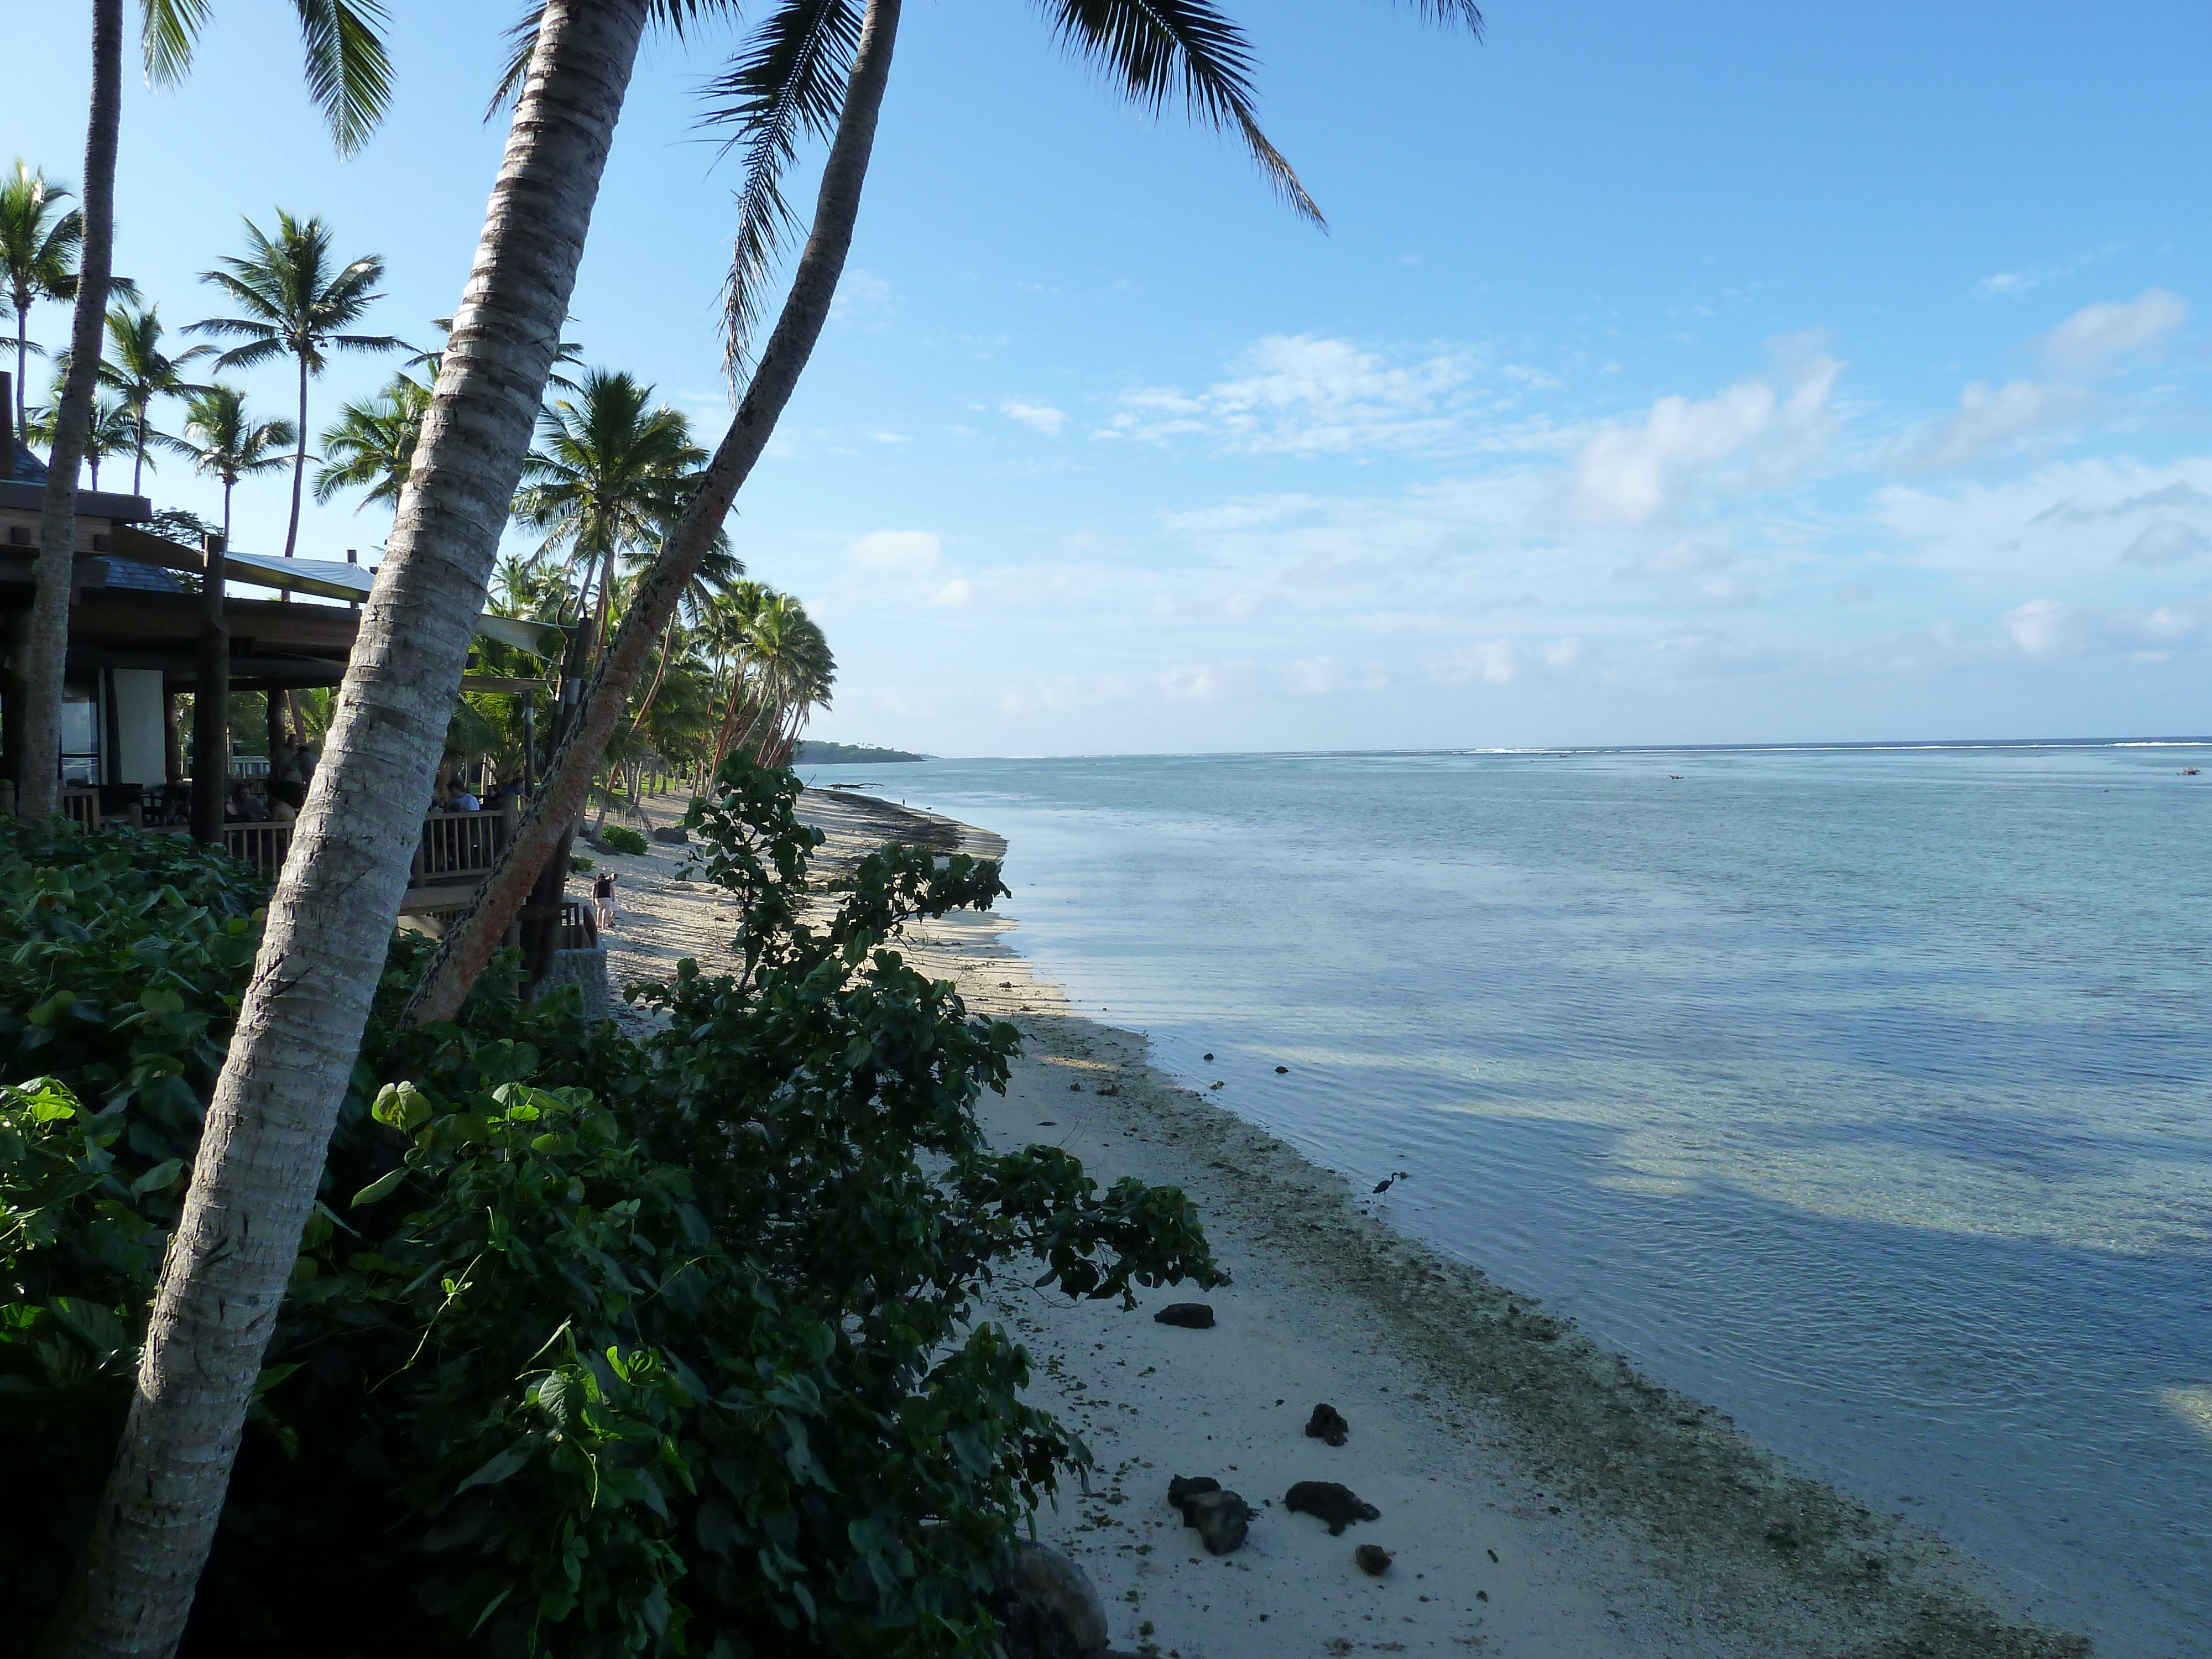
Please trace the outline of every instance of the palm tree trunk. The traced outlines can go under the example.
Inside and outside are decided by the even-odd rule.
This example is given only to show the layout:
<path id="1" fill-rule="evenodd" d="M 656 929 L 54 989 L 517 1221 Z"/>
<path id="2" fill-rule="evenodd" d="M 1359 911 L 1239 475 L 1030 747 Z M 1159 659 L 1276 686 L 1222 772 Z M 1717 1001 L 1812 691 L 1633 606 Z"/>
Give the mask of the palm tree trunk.
<path id="1" fill-rule="evenodd" d="M 21 689 L 25 716 L 17 780 L 18 811 L 24 817 L 43 817 L 59 810 L 60 729 L 75 549 L 78 470 L 82 463 L 92 410 L 112 267 L 114 179 L 119 127 L 123 18 L 121 0 L 93 0 L 93 81 L 82 200 L 83 232 L 71 343 L 72 355 L 57 416 L 41 515 L 35 597 L 23 639 Z"/>
<path id="2" fill-rule="evenodd" d="M 220 1510 L 243 1424 L 386 957 L 454 696 L 549 374 L 648 6 L 647 0 L 550 0 L 543 13 L 531 65 L 407 487 L 374 592 L 364 605 L 342 698 L 269 912 L 261 950 L 207 1119 L 189 1191 L 164 1267 L 117 1460 L 66 1599 L 46 1633 L 46 1659 L 168 1656 L 179 1638 Z"/>
<path id="3" fill-rule="evenodd" d="M 11 297 L 17 316 L 17 362 L 15 388 L 16 404 L 14 429 L 19 440 L 24 435 L 27 417 L 27 395 L 25 380 L 27 354 L 27 311 L 32 300 L 27 288 L 17 288 Z M 4 457 L 6 476 L 12 479 L 14 457 Z"/>
<path id="4" fill-rule="evenodd" d="M 664 681 L 677 623 L 677 617 L 672 613 L 664 634 L 659 659 L 653 682 L 632 722 L 633 732 L 641 729 Z"/>
<path id="5" fill-rule="evenodd" d="M 681 520 L 644 576 L 592 682 L 578 720 L 551 761 L 548 778 L 460 921 L 447 933 L 431 969 L 410 999 L 405 1018 L 416 1024 L 450 1018 L 490 957 L 568 823 L 575 817 L 655 637 L 685 592 L 742 486 L 767 444 L 824 325 L 849 247 L 893 52 L 902 0 L 869 0 L 845 100 L 823 176 L 811 234 L 798 264 L 789 294 L 744 398 Z"/>
<path id="6" fill-rule="evenodd" d="M 143 404 L 137 412 L 135 425 L 136 447 L 135 451 L 132 492 L 134 495 L 143 493 L 143 471 L 147 438 L 148 412 Z"/>
<path id="7" fill-rule="evenodd" d="M 307 442 L 308 365 L 306 356 L 300 357 L 297 427 L 297 443 L 288 532 L 283 554 L 287 559 L 294 557 L 302 506 L 301 493 Z M 289 588 L 283 595 L 288 599 L 290 596 Z"/>

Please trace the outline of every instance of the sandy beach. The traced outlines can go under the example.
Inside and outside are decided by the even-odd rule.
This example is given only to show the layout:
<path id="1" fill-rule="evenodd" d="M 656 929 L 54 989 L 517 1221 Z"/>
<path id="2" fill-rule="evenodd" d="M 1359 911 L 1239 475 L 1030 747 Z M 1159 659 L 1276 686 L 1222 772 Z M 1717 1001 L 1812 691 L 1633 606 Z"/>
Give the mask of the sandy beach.
<path id="1" fill-rule="evenodd" d="M 1765 1452 L 1712 1409 L 1656 1384 L 1538 1303 L 1391 1230 L 1388 1204 L 1151 1067 L 1143 1036 L 1078 1017 L 1011 947 L 1007 917 L 966 915 L 918 928 L 906 947 L 934 975 L 954 981 L 975 1012 L 1014 1021 L 1026 1038 L 1010 1090 L 981 1107 L 994 1141 L 1046 1140 L 1075 1152 L 1102 1185 L 1127 1174 L 1182 1188 L 1195 1201 L 1231 1285 L 1142 1291 L 1140 1308 L 1070 1304 L 1009 1277 L 995 1289 L 995 1310 L 1031 1352 L 1035 1395 L 1079 1431 L 1097 1463 L 1088 1492 L 1068 1490 L 1037 1519 L 1039 1536 L 1079 1559 L 1100 1589 L 1118 1648 L 1183 1659 L 1255 1655 L 1472 1652 L 1540 1658 L 1850 1655 L 1894 1659 L 2086 1655 L 2087 1642 L 2048 1628 L 1976 1563 L 1899 1515 L 1871 1511 Z M 592 854 L 622 876 L 623 919 L 608 937 L 614 982 L 665 975 L 683 956 L 724 967 L 734 912 L 719 890 L 679 879 L 685 849 L 656 844 L 646 855 Z M 863 796 L 809 791 L 803 811 L 829 833 L 817 874 L 892 836 L 997 857 L 996 837 Z M 1213 1477 L 1258 1512 L 1241 1549 L 1212 1557 L 1165 1500 L 1175 1475 Z M 1380 1513 L 1333 1536 L 1318 1518 L 1285 1510 L 1287 1489 L 1300 1480 L 1341 1482 Z M 1215 1310 L 1212 1329 L 1156 1323 L 1159 1306 L 1195 1298 Z M 1347 1443 L 1336 1448 L 1303 1431 L 1322 1401 L 1348 1420 Z M 1354 1561 L 1363 1543 L 1390 1552 L 1388 1571 L 1372 1577 Z M 672 822 L 683 801 L 671 795 L 653 816 Z"/>

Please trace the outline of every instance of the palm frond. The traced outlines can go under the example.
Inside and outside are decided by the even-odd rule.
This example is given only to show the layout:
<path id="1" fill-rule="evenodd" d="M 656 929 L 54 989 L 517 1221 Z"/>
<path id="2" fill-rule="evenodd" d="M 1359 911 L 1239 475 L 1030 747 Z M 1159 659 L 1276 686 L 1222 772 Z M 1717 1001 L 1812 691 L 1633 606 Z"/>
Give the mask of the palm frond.
<path id="1" fill-rule="evenodd" d="M 392 67 L 380 32 L 386 16 L 380 0 L 295 0 L 306 55 L 306 71 L 310 94 L 324 112 L 342 155 L 356 152 L 376 126 L 391 101 Z"/>
<path id="2" fill-rule="evenodd" d="M 211 0 L 142 0 L 142 46 L 148 81 L 155 87 L 174 86 L 186 75 L 199 36 L 210 12 Z"/>
<path id="3" fill-rule="evenodd" d="M 1041 0 L 1068 52 L 1098 64 L 1129 100 L 1157 115 L 1178 94 L 1194 120 L 1238 132 L 1270 183 L 1295 210 L 1322 226 L 1323 216 L 1283 155 L 1259 128 L 1255 112 L 1251 49 L 1238 25 L 1205 0 Z M 1443 5 L 1449 0 L 1419 0 L 1419 4 Z"/>
<path id="4" fill-rule="evenodd" d="M 738 195 L 738 221 L 731 271 L 725 286 L 726 352 L 733 372 L 740 366 L 760 315 L 763 292 L 777 257 L 797 222 L 781 191 L 781 177 L 793 162 L 800 135 L 821 139 L 834 129 L 860 35 L 863 14 L 850 0 L 785 0 L 754 33 L 739 57 L 705 88 L 713 103 L 703 118 L 708 125 L 736 129 L 723 148 L 742 150 L 744 176 Z"/>

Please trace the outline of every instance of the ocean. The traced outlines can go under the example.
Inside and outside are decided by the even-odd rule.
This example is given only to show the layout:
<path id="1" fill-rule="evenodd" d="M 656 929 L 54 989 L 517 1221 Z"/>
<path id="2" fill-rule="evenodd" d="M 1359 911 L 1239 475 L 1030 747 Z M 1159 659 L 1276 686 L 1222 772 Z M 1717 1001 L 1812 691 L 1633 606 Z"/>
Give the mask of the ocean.
<path id="1" fill-rule="evenodd" d="M 1085 1012 L 1148 1034 L 1163 1067 L 1350 1177 L 1358 1191 L 1405 1170 L 1384 1200 L 1391 1221 L 1529 1292 L 1859 1501 L 1934 1527 L 2115 1656 L 2212 1656 L 2212 740 L 975 760 L 807 769 L 1005 835 L 1013 943 Z"/>

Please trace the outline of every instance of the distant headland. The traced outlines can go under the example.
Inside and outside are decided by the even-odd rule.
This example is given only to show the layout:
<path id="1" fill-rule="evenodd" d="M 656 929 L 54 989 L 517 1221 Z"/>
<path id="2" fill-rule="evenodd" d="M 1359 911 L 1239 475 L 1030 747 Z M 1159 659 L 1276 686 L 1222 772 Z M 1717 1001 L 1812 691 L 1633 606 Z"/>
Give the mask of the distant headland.
<path id="1" fill-rule="evenodd" d="M 820 740 L 801 740 L 798 744 L 791 763 L 798 765 L 905 763 L 920 762 L 931 758 L 926 755 L 865 744 L 853 744 Z"/>

